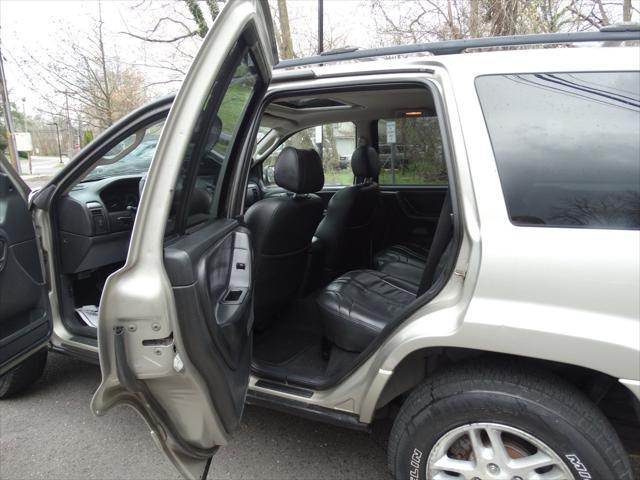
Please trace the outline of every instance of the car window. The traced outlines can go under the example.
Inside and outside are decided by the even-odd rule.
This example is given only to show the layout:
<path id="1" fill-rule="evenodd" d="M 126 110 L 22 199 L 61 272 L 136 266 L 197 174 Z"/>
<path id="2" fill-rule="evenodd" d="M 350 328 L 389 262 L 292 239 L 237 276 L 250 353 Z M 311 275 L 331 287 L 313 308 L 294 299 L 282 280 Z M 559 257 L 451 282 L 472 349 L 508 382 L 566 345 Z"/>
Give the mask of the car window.
<path id="1" fill-rule="evenodd" d="M 259 78 L 255 64 L 248 52 L 235 67 L 223 97 L 216 111 L 211 111 L 216 105 L 205 105 L 183 163 L 177 185 L 172 210 L 166 233 L 171 233 L 174 226 L 174 219 L 181 207 L 185 209 L 185 227 L 191 226 L 217 216 L 217 209 L 224 170 L 231 159 L 230 155 L 243 117 L 257 86 Z M 195 175 L 189 173 L 193 161 L 198 162 L 195 167 Z M 189 191 L 189 196 L 183 193 Z"/>
<path id="2" fill-rule="evenodd" d="M 356 128 L 352 122 L 339 122 L 305 129 L 295 133 L 277 147 L 265 160 L 263 164 L 263 180 L 266 186 L 275 185 L 273 174 L 276 160 L 282 149 L 288 146 L 304 149 L 315 149 L 321 156 L 323 166 L 326 186 L 344 186 L 353 184 L 353 176 L 350 165 L 351 156 L 356 147 Z"/>
<path id="3" fill-rule="evenodd" d="M 92 181 L 124 175 L 144 175 L 148 170 L 156 148 L 165 120 L 163 119 L 125 138 L 104 155 L 96 164 L 96 166 L 86 174 L 82 181 Z"/>
<path id="4" fill-rule="evenodd" d="M 640 229 L 640 95 L 640 72 L 593 72 L 589 73 L 558 73 L 486 76 L 477 78 L 475 83 L 489 133 L 508 212 L 512 223 L 519 225 L 543 225 L 561 227 Z"/>
<path id="5" fill-rule="evenodd" d="M 381 165 L 379 184 L 384 185 L 446 185 L 448 181 L 441 134 L 438 119 L 433 116 L 426 116 L 419 112 L 412 112 L 416 115 L 405 114 L 402 118 L 380 119 L 377 126 L 378 132 L 379 157 Z"/>

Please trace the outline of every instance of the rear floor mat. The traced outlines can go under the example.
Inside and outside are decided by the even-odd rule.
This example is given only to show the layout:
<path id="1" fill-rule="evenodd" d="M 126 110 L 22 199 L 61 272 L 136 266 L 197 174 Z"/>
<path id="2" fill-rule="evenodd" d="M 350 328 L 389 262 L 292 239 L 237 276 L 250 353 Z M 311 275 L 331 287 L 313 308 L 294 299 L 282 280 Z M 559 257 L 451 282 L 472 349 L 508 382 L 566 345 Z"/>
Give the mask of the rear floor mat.
<path id="1" fill-rule="evenodd" d="M 266 332 L 259 334 L 254 337 L 254 357 L 261 362 L 266 362 L 276 365 L 280 365 L 288 363 L 302 353 L 322 341 L 317 335 L 308 332 L 277 329 L 271 329 Z"/>

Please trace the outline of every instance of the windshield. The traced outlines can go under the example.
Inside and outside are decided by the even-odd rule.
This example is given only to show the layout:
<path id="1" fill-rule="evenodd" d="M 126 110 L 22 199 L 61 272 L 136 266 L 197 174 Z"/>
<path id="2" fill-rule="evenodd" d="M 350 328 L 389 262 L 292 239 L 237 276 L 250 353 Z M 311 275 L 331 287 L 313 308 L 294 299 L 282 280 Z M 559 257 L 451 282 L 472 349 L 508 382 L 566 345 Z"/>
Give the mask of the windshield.
<path id="1" fill-rule="evenodd" d="M 82 181 L 93 181 L 116 176 L 127 175 L 141 175 L 147 172 L 156 149 L 158 141 L 164 122 L 163 120 L 150 126 L 143 130 L 131 135 L 119 143 L 106 154 L 102 158 L 94 169 L 87 174 Z"/>

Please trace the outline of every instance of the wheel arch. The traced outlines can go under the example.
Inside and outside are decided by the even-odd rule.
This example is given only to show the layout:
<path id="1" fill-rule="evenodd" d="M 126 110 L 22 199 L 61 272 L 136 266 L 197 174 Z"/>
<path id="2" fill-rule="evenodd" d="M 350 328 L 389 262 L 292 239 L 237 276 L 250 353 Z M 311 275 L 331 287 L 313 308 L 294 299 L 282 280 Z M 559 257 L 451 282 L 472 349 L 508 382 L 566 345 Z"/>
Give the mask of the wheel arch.
<path id="1" fill-rule="evenodd" d="M 431 376 L 459 363 L 477 360 L 488 360 L 506 365 L 515 361 L 519 362 L 526 368 L 549 371 L 580 390 L 601 410 L 607 410 L 612 402 L 616 404 L 630 420 L 640 425 L 640 401 L 629 388 L 612 375 L 585 367 L 556 361 L 468 348 L 445 346 L 435 346 L 418 349 L 405 356 L 394 368 L 381 389 L 375 407 L 376 412 L 395 401 L 402 400 L 416 387 Z M 612 412 L 603 411 L 608 418 Z"/>

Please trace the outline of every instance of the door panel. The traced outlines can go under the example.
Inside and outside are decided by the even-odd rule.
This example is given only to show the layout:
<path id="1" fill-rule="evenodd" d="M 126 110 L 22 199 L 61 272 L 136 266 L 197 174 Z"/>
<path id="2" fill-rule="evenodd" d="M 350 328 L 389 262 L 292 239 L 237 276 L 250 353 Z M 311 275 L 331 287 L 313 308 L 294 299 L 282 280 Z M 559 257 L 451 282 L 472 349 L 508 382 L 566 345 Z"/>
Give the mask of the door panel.
<path id="1" fill-rule="evenodd" d="M 236 220 L 220 219 L 187 237 L 182 237 L 165 248 L 165 266 L 174 293 L 177 315 L 182 319 L 183 340 L 192 361 L 205 378 L 214 405 L 226 430 L 230 432 L 237 428 L 248 384 L 253 316 L 251 284 L 252 258 L 248 230 L 240 225 Z M 209 338 L 216 348 L 209 348 L 202 338 Z"/>
<path id="2" fill-rule="evenodd" d="M 404 243 L 416 243 L 428 247 L 431 243 L 441 209 L 447 190 L 447 186 L 383 186 L 380 195 L 383 221 L 378 225 L 378 230 L 376 250 L 395 244 Z"/>
<path id="3" fill-rule="evenodd" d="M 48 340 L 51 329 L 50 312 L 33 222 L 25 201 L 19 190 L 5 173 L 0 173 L 0 374 L 12 367 L 18 357 L 23 357 L 30 351 L 41 348 Z"/>

